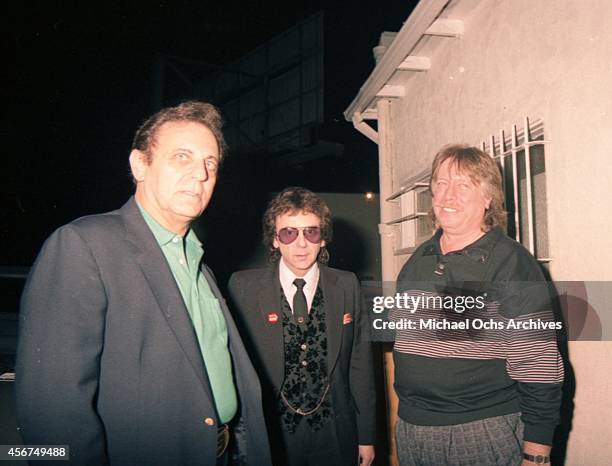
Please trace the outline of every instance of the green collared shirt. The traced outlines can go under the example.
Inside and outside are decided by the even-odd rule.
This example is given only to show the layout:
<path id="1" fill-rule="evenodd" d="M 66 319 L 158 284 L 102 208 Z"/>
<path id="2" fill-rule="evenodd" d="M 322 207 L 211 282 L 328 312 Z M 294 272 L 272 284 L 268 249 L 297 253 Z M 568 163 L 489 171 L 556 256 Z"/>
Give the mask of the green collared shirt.
<path id="1" fill-rule="evenodd" d="M 212 390 L 221 423 L 228 423 L 237 412 L 237 399 L 233 376 L 232 364 L 228 344 L 228 334 L 225 320 L 218 301 L 213 294 L 207 281 L 201 272 L 200 265 L 204 249 L 191 228 L 185 237 L 177 235 L 163 227 L 139 205 L 142 214 L 163 252 L 178 286 L 194 327 Z"/>

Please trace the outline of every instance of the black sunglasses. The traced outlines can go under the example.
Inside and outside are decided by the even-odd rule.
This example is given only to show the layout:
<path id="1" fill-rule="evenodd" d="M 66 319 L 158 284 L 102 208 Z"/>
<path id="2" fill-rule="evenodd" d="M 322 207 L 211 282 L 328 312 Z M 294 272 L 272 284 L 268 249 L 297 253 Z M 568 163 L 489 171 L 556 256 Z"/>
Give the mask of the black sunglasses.
<path id="1" fill-rule="evenodd" d="M 299 231 L 302 231 L 305 238 L 307 240 L 311 243 L 317 244 L 321 242 L 321 232 L 320 227 L 286 227 L 281 229 L 277 232 L 276 236 L 280 242 L 286 245 L 290 244 L 296 240 L 299 235 Z"/>

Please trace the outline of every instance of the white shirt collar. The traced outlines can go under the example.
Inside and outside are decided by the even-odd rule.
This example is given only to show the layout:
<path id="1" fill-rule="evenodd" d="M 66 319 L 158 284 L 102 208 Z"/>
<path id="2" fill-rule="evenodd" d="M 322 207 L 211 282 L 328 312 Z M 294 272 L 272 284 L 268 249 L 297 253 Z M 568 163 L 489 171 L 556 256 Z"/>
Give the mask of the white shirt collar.
<path id="1" fill-rule="evenodd" d="M 317 261 L 313 265 L 303 277 L 299 277 L 292 272 L 285 263 L 282 257 L 279 261 L 279 276 L 282 288 L 292 310 L 293 312 L 293 299 L 297 289 L 293 282 L 296 278 L 300 278 L 304 279 L 306 283 L 303 290 L 307 301 L 309 311 L 310 311 L 319 280 L 320 271 Z"/>

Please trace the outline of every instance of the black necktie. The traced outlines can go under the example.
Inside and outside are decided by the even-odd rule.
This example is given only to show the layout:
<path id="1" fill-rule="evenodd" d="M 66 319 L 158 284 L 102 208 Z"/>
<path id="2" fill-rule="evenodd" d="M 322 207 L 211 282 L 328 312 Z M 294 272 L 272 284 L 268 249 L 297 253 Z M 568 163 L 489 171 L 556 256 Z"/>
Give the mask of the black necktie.
<path id="1" fill-rule="evenodd" d="M 303 289 L 306 283 L 305 280 L 297 278 L 293 282 L 297 289 L 293 299 L 293 309 L 294 317 L 298 324 L 302 324 L 305 322 L 308 315 L 308 308 L 306 298 Z"/>

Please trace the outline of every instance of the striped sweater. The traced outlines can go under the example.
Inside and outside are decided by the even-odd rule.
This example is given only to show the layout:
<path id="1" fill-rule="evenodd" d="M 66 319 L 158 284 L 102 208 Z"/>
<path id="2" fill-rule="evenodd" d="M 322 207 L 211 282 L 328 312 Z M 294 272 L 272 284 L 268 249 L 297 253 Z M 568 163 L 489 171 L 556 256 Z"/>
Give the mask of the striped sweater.
<path id="1" fill-rule="evenodd" d="M 402 330 L 396 330 L 394 349 L 395 373 L 395 388 L 399 398 L 399 416 L 407 422 L 419 425 L 453 425 L 521 411 L 525 429 L 524 440 L 550 445 L 558 419 L 563 377 L 563 364 L 557 348 L 555 333 L 560 324 L 554 321 L 551 308 L 549 287 L 536 260 L 518 243 L 507 237 L 501 229 L 496 227 L 465 249 L 443 255 L 439 246 L 440 231 L 417 249 L 398 276 L 397 290 L 404 298 L 406 305 L 392 310 L 390 320 L 405 322 Z"/>

